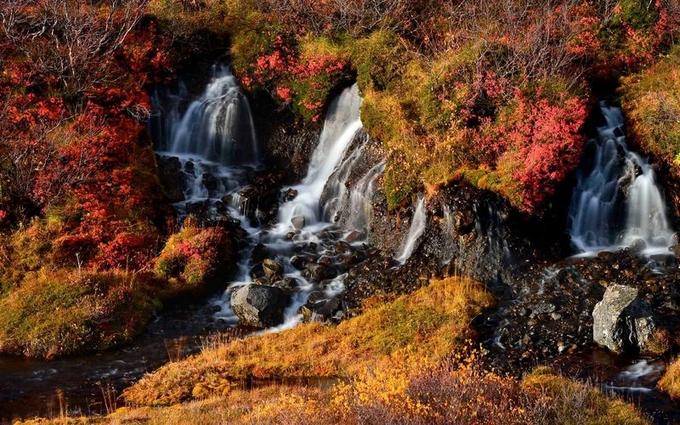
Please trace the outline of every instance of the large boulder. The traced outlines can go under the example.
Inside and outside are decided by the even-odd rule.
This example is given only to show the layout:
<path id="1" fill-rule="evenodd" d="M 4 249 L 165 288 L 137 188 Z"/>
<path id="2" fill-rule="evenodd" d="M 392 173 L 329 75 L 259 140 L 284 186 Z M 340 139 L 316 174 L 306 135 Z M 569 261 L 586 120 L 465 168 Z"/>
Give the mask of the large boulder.
<path id="1" fill-rule="evenodd" d="M 290 300 L 290 293 L 276 287 L 254 284 L 249 284 L 234 291 L 231 296 L 231 306 L 233 311 L 240 320 L 242 325 L 264 328 L 277 325 L 282 323 L 285 309 L 288 305 Z"/>
<path id="2" fill-rule="evenodd" d="M 619 353 L 629 350 L 635 350 L 646 351 L 646 346 L 651 340 L 656 327 L 654 319 L 649 307 L 638 298 L 638 288 L 615 284 L 607 287 L 604 297 L 595 307 L 592 314 L 593 318 L 593 339 L 596 343 L 609 349 L 614 352 Z"/>

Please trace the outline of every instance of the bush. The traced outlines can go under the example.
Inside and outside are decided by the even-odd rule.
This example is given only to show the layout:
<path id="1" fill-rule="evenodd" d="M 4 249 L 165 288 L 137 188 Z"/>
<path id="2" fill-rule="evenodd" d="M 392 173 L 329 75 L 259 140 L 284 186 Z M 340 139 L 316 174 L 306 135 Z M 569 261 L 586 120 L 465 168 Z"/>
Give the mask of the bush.
<path id="1" fill-rule="evenodd" d="M 680 359 L 676 359 L 676 361 L 669 366 L 661 380 L 658 383 L 658 388 L 663 391 L 667 393 L 674 399 L 680 399 Z"/>
<path id="2" fill-rule="evenodd" d="M 181 231 L 170 236 L 160 255 L 155 259 L 154 268 L 157 277 L 168 281 L 168 289 L 171 295 L 187 292 L 203 292 L 218 280 L 224 277 L 232 266 L 235 253 L 232 240 L 224 229 L 217 227 L 200 228 L 193 219 L 187 219 Z"/>
<path id="3" fill-rule="evenodd" d="M 142 330 L 156 306 L 149 295 L 147 286 L 142 279 L 122 272 L 93 273 L 62 270 L 42 270 L 27 274 L 19 286 L 0 299 L 0 351 L 32 357 L 50 358 L 83 351 L 102 350 L 129 340 Z"/>
<path id="4" fill-rule="evenodd" d="M 644 72 L 623 79 L 621 88 L 622 98 L 622 105 L 628 119 L 629 126 L 642 150 L 653 155 L 669 164 L 676 175 L 680 175 L 680 74 L 676 71 L 680 65 L 680 46 L 675 46 L 666 58 Z"/>

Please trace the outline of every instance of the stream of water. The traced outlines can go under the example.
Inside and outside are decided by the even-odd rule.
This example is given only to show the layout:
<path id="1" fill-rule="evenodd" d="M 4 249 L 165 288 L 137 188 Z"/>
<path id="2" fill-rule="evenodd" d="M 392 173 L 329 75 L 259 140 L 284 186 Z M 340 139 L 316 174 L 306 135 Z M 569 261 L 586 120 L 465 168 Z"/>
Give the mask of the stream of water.
<path id="1" fill-rule="evenodd" d="M 668 254 L 675 238 L 666 214 L 666 206 L 660 189 L 657 184 L 653 168 L 647 160 L 629 149 L 626 142 L 623 114 L 620 109 L 603 103 L 599 107 L 606 123 L 597 129 L 597 139 L 588 143 L 589 163 L 579 171 L 572 199 L 569 218 L 569 231 L 573 245 L 581 255 L 592 255 L 602 251 L 611 251 L 635 246 L 645 255 Z"/>

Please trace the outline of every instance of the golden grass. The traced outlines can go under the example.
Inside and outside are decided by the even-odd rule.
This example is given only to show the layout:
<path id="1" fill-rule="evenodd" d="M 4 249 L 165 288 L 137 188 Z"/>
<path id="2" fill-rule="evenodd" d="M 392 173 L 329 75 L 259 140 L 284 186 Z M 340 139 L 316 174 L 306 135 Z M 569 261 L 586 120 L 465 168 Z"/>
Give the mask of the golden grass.
<path id="1" fill-rule="evenodd" d="M 669 366 L 661 380 L 658 383 L 658 388 L 663 391 L 669 394 L 672 398 L 676 399 L 680 399 L 680 357 L 676 361 Z"/>
<path id="2" fill-rule="evenodd" d="M 558 375 L 548 368 L 539 368 L 524 379 L 522 383 L 525 390 L 536 392 L 542 397 L 547 398 L 546 423 L 559 423 L 563 425 L 643 425 L 651 423 L 638 412 L 634 406 L 616 398 L 607 397 L 597 388 L 574 381 Z"/>
<path id="3" fill-rule="evenodd" d="M 169 364 L 144 378 L 124 393 L 125 400 L 135 405 L 168 405 L 189 400 L 227 394 L 240 384 L 253 381 L 257 382 L 341 378 L 353 377 L 364 371 L 379 368 L 396 361 L 421 370 L 439 363 L 471 336 L 470 321 L 484 309 L 493 305 L 492 297 L 478 284 L 468 279 L 450 278 L 438 281 L 409 295 L 402 296 L 388 303 L 376 303 L 366 308 L 364 313 L 337 326 L 326 326 L 319 324 L 304 324 L 288 331 L 236 340 L 183 361 Z"/>

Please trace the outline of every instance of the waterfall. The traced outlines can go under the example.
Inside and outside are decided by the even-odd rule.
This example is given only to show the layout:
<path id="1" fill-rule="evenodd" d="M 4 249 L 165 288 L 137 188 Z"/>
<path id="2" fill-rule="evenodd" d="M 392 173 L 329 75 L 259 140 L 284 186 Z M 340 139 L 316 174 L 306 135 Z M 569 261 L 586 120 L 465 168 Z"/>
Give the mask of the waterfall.
<path id="1" fill-rule="evenodd" d="M 386 161 L 381 158 L 376 159 L 371 147 L 372 140 L 364 133 L 358 140 L 355 147 L 348 151 L 336 170 L 329 179 L 324 190 L 323 206 L 325 218 L 342 227 L 348 232 L 358 232 L 366 236 L 368 235 L 372 210 L 372 198 L 375 190 L 377 178 L 384 172 Z"/>
<path id="2" fill-rule="evenodd" d="M 624 131 L 624 119 L 621 110 L 602 103 L 601 108 L 606 124 L 597 129 L 597 139 L 589 142 L 589 148 L 592 152 L 592 163 L 579 171 L 572 199 L 569 216 L 570 222 L 569 230 L 573 244 L 581 254 L 589 254 L 642 244 L 644 254 L 666 253 L 673 242 L 674 236 L 668 222 L 664 200 L 655 179 L 654 170 L 647 160 L 632 152 L 628 148 Z"/>
<path id="3" fill-rule="evenodd" d="M 259 149 L 249 104 L 235 78 L 227 66 L 214 66 L 212 79 L 205 89 L 201 97 L 191 103 L 181 119 L 177 119 L 177 109 L 173 108 L 169 121 L 166 149 L 172 154 L 195 154 L 207 160 L 222 164 L 256 163 L 259 157 Z"/>
<path id="4" fill-rule="evenodd" d="M 291 256 L 302 253 L 307 256 L 334 256 L 335 243 L 342 233 L 324 218 L 322 194 L 331 176 L 340 174 L 343 181 L 337 188 L 343 187 L 362 151 L 352 156 L 347 153 L 362 126 L 360 119 L 361 98 L 356 85 L 346 89 L 330 103 L 318 144 L 311 157 L 307 173 L 302 182 L 292 188 L 297 195 L 280 206 L 278 220 L 270 227 L 261 227 L 247 219 L 248 200 L 242 198 L 241 192 L 249 183 L 248 179 L 258 158 L 258 150 L 249 106 L 235 80 L 226 67 L 215 67 L 213 77 L 198 100 L 187 102 L 186 89 L 181 84 L 177 95 L 166 95 L 165 99 L 171 106 L 153 125 L 154 134 L 161 135 L 158 154 L 181 171 L 184 196 L 184 201 L 175 203 L 179 215 L 191 214 L 197 207 L 214 215 L 227 213 L 238 221 L 248 235 L 248 244 L 242 251 L 238 267 L 238 274 L 220 298 L 213 301 L 219 309 L 215 314 L 216 318 L 235 324 L 238 320 L 231 309 L 231 294 L 238 287 L 261 281 L 258 273 L 259 261 L 252 258 L 256 246 L 260 246 L 267 257 L 283 265 L 283 279 L 292 283 L 290 303 L 284 313 L 284 323 L 267 331 L 277 331 L 295 326 L 300 320 L 300 308 L 306 304 L 312 291 L 320 291 L 330 298 L 335 296 L 344 289 L 343 282 L 345 274 L 331 275 L 337 270 L 329 266 L 324 273 L 313 275 L 305 269 L 296 268 L 291 262 Z M 363 196 L 371 192 L 377 172 L 382 170 L 377 165 L 357 183 Z M 352 204 L 358 209 L 363 207 L 360 195 L 351 192 Z M 158 96 L 154 96 L 156 105 L 161 104 Z"/>
<path id="5" fill-rule="evenodd" d="M 307 174 L 300 185 L 292 187 L 298 193 L 295 198 L 281 206 L 279 213 L 279 231 L 287 231 L 294 218 L 303 216 L 305 225 L 311 225 L 319 223 L 322 219 L 322 207 L 320 203 L 321 196 L 329 178 L 334 172 L 344 156 L 346 151 L 362 126 L 360 119 L 360 108 L 362 100 L 359 93 L 357 84 L 344 90 L 339 97 L 330 104 L 318 145 L 312 155 Z"/>
<path id="6" fill-rule="evenodd" d="M 425 205 L 425 198 L 421 195 L 417 202 L 415 212 L 406 238 L 403 242 L 399 254 L 396 259 L 399 263 L 404 264 L 410 257 L 417 246 L 417 244 L 425 229 L 427 220 L 427 215 Z"/>
<path id="7" fill-rule="evenodd" d="M 349 220 L 346 227 L 351 230 L 360 230 L 365 229 L 368 234 L 369 229 L 372 204 L 372 197 L 375 190 L 375 185 L 377 178 L 385 171 L 386 162 L 383 160 L 371 168 L 355 185 L 350 192 L 349 201 Z"/>

